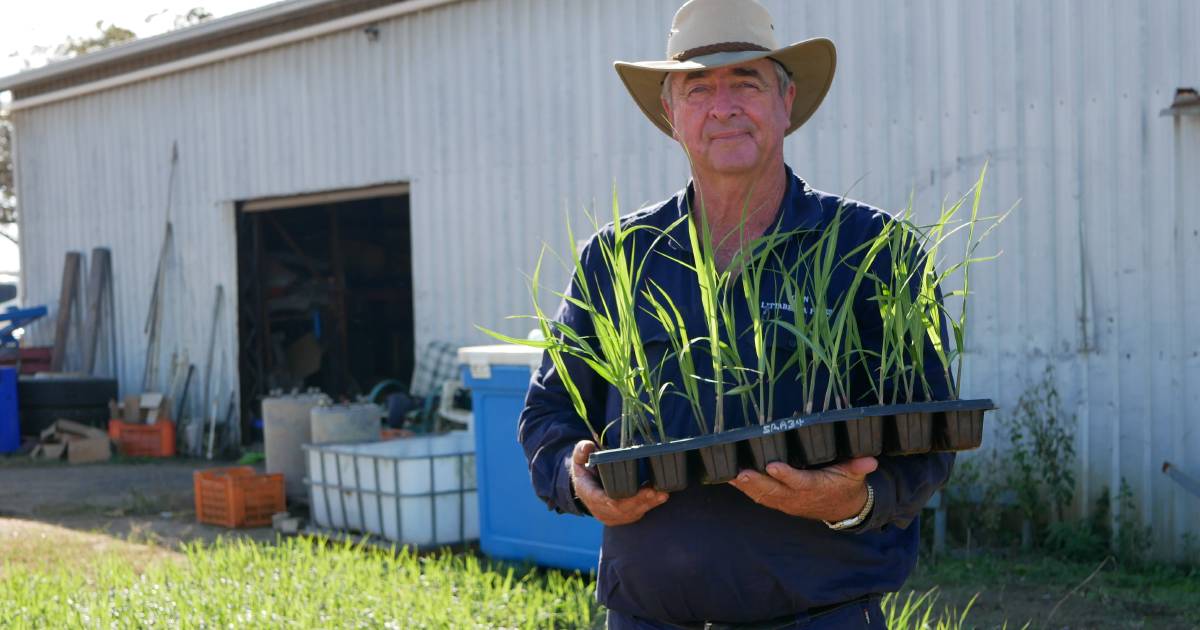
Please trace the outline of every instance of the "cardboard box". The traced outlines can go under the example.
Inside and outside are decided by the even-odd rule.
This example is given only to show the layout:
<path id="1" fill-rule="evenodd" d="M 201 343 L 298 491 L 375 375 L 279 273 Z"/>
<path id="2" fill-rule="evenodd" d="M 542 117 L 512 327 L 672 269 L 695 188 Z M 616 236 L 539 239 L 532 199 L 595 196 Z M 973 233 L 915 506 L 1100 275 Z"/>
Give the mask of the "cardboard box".
<path id="1" fill-rule="evenodd" d="M 69 440 L 67 444 L 67 459 L 69 463 L 75 464 L 105 461 L 111 459 L 111 444 L 107 436 Z"/>
<path id="2" fill-rule="evenodd" d="M 34 447 L 30 455 L 32 459 L 52 459 L 54 460 L 61 459 L 66 450 L 66 443 L 41 443 Z"/>
<path id="3" fill-rule="evenodd" d="M 161 393 L 151 392 L 138 395 L 129 395 L 120 403 L 114 400 L 109 401 L 110 419 L 119 419 L 127 424 L 153 424 L 158 421 L 165 420 L 170 420 L 170 399 Z"/>
<path id="4" fill-rule="evenodd" d="M 61 418 L 40 434 L 40 442 L 31 453 L 33 459 L 61 459 L 65 453 L 68 463 L 75 464 L 105 461 L 111 458 L 111 443 L 107 433 L 100 429 Z"/>

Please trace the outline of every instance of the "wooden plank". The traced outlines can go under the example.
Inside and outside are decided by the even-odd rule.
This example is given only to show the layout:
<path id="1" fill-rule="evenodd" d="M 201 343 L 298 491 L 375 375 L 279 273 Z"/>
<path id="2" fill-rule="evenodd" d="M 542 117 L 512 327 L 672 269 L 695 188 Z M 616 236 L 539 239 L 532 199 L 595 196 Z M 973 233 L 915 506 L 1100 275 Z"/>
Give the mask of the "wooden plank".
<path id="1" fill-rule="evenodd" d="M 210 400 L 212 385 L 211 381 L 216 339 L 224 301 L 223 284 L 217 284 L 215 291 L 215 297 L 206 356 L 202 400 L 206 403 Z"/>
<path id="2" fill-rule="evenodd" d="M 142 387 L 143 391 L 158 389 L 152 386 L 158 374 L 158 356 L 162 310 L 162 296 L 164 286 L 168 253 L 173 243 L 173 227 L 169 220 L 166 225 L 157 265 L 151 296 L 151 300 L 144 331 L 147 335 L 146 357 L 143 367 L 143 376 Z M 174 168 L 174 154 L 172 165 Z"/>
<path id="3" fill-rule="evenodd" d="M 61 371 L 65 362 L 66 347 L 72 311 L 77 294 L 81 263 L 81 254 L 77 252 L 68 252 L 65 258 L 56 323 L 54 343 L 50 369 L 55 372 Z"/>
<path id="4" fill-rule="evenodd" d="M 130 424 L 136 424 L 141 423 L 140 403 L 141 397 L 137 394 L 131 394 L 125 396 L 123 403 L 123 421 Z"/>
<path id="5" fill-rule="evenodd" d="M 301 195 L 265 198 L 247 201 L 242 204 L 242 212 L 255 212 L 339 203 L 381 197 L 404 195 L 409 193 L 409 183 L 397 183 L 357 189 L 338 190 Z"/>
<path id="6" fill-rule="evenodd" d="M 87 302 L 85 322 L 83 355 L 84 359 L 82 371 L 88 374 L 94 374 L 97 344 L 99 336 L 103 301 L 106 294 L 111 291 L 111 251 L 107 248 L 93 248 L 87 291 Z"/>

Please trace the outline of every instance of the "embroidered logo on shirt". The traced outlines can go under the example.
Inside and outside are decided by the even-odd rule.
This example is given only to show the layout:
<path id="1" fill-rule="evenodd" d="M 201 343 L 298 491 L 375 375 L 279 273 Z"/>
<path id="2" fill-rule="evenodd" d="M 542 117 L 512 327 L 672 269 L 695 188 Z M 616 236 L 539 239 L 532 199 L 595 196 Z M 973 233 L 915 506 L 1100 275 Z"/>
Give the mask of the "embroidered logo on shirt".
<path id="1" fill-rule="evenodd" d="M 793 305 L 789 303 L 765 301 L 761 301 L 761 314 L 765 317 L 773 313 L 777 313 L 784 311 L 794 314 L 794 309 Z M 804 296 L 803 300 L 804 310 L 806 317 L 811 317 L 814 312 L 808 296 Z M 833 308 L 826 308 L 826 316 L 832 316 L 833 312 Z"/>

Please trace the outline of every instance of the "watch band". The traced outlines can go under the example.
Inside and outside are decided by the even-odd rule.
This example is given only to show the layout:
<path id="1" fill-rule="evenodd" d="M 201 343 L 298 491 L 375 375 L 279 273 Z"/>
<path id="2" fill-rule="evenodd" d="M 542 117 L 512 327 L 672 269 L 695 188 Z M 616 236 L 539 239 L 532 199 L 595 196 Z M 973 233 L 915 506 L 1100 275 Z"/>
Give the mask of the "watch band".
<path id="1" fill-rule="evenodd" d="M 836 522 L 823 521 L 831 530 L 843 530 L 855 527 L 864 522 L 870 514 L 874 505 L 874 492 L 873 488 L 869 483 L 865 483 L 867 490 L 867 500 L 862 510 L 855 516 Z"/>

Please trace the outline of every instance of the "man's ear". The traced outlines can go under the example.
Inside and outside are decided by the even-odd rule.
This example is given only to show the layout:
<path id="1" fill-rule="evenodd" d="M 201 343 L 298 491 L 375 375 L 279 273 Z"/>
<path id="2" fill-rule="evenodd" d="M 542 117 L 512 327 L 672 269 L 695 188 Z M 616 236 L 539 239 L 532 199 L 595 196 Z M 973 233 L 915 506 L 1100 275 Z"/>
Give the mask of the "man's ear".
<path id="1" fill-rule="evenodd" d="M 677 140 L 679 139 L 673 124 L 673 116 L 670 105 L 666 99 L 660 97 L 660 102 L 663 109 L 668 127 L 672 129 L 672 136 Z"/>
<path id="2" fill-rule="evenodd" d="M 796 93 L 796 86 L 795 82 L 791 82 L 784 96 L 785 108 L 789 121 L 791 118 L 792 109 Z"/>

